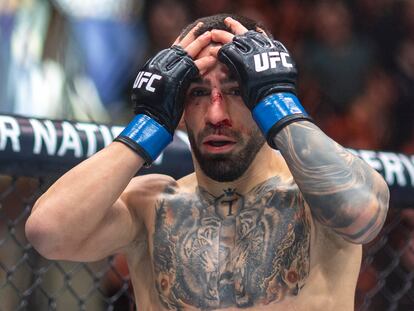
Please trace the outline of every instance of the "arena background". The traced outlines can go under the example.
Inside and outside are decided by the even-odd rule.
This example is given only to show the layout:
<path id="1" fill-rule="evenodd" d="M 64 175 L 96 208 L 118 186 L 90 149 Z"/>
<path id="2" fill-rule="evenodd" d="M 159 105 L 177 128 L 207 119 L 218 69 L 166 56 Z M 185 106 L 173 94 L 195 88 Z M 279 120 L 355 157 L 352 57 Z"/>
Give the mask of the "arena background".
<path id="1" fill-rule="evenodd" d="M 383 175 L 391 189 L 391 206 L 386 224 L 380 235 L 364 249 L 364 257 L 356 294 L 356 310 L 414 310 L 414 290 L 412 283 L 414 276 L 414 117 L 414 0 L 355 0 L 351 1 L 293 0 L 200 0 L 190 1 L 168 0 L 150 1 L 128 0 L 0 0 L 0 311 L 21 310 L 134 310 L 126 266 L 122 256 L 114 256 L 100 262 L 91 263 L 53 262 L 40 257 L 24 237 L 24 223 L 36 198 L 57 178 L 74 165 L 110 143 L 113 138 L 133 116 L 128 91 L 141 64 L 153 53 L 171 44 L 182 27 L 195 18 L 221 12 L 236 12 L 262 21 L 289 49 L 297 61 L 299 69 L 299 98 L 316 122 L 328 135 L 360 156 Z M 177 131 L 173 142 L 153 165 L 139 173 L 162 172 L 178 178 L 193 170 L 185 131 Z"/>

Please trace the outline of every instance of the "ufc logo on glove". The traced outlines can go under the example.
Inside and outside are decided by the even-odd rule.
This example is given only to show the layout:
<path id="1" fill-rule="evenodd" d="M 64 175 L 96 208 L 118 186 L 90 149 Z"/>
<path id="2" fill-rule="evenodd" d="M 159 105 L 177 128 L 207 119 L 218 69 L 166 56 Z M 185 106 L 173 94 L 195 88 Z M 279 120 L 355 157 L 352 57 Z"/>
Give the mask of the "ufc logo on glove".
<path id="1" fill-rule="evenodd" d="M 292 64 L 287 61 L 287 57 L 290 57 L 288 53 L 284 52 L 270 51 L 271 52 L 266 52 L 259 54 L 254 55 L 254 60 L 255 68 L 256 72 L 261 72 L 266 70 L 270 68 L 276 68 L 277 64 L 277 62 L 281 62 L 282 65 L 287 68 L 292 68 L 294 64 Z"/>
<path id="2" fill-rule="evenodd" d="M 162 76 L 155 74 L 149 73 L 151 72 L 140 71 L 134 83 L 133 88 L 141 88 L 145 83 L 145 89 L 150 92 L 155 92 L 156 89 L 152 86 L 154 80 L 161 80 Z"/>

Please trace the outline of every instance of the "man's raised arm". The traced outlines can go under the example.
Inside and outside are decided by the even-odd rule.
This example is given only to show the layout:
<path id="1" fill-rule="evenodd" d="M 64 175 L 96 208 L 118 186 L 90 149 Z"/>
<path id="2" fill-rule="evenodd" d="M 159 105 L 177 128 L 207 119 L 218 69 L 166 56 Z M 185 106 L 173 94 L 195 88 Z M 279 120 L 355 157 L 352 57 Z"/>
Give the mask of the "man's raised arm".
<path id="1" fill-rule="evenodd" d="M 136 211 L 145 209 L 157 191 L 161 191 L 163 184 L 171 182 L 171 178 L 158 176 L 159 182 L 149 181 L 147 177 L 139 177 L 130 182 L 138 170 L 145 164 L 150 165 L 171 141 L 175 130 L 183 114 L 183 101 L 187 85 L 197 74 L 206 70 L 217 61 L 213 56 L 207 56 L 193 61 L 196 55 L 211 42 L 211 36 L 209 32 L 202 36 L 196 38 L 193 33 L 196 27 L 183 38 L 177 40 L 175 45 L 160 52 L 146 63 L 135 80 L 133 94 L 136 116 L 112 144 L 78 165 L 63 176 L 37 201 L 26 224 L 26 235 L 35 248 L 44 256 L 53 259 L 84 261 L 97 260 L 124 248 L 137 238 L 138 234 L 144 229 L 142 215 Z"/>
<path id="2" fill-rule="evenodd" d="M 212 31 L 213 39 L 225 44 L 218 52 L 218 57 L 221 62 L 225 63 L 238 79 L 241 86 L 243 99 L 266 138 L 269 145 L 282 153 L 295 180 L 311 209 L 314 218 L 324 225 L 328 226 L 347 240 L 356 243 L 366 243 L 374 238 L 384 223 L 388 209 L 389 191 L 385 182 L 377 172 L 364 162 L 350 153 L 327 136 L 313 123 L 296 96 L 297 69 L 288 51 L 283 44 L 257 31 L 249 31 L 236 21 L 227 18 L 226 23 L 232 30 L 233 34 L 222 31 Z"/>
<path id="3" fill-rule="evenodd" d="M 387 215 L 389 196 L 388 188 L 382 177 L 361 159 L 353 155 L 326 135 L 316 126 L 309 122 L 302 121 L 292 123 L 281 130 L 274 138 L 274 142 L 284 157 L 294 178 L 311 209 L 313 216 L 321 223 L 331 228 L 349 241 L 356 243 L 365 243 L 371 241 L 381 229 Z"/>

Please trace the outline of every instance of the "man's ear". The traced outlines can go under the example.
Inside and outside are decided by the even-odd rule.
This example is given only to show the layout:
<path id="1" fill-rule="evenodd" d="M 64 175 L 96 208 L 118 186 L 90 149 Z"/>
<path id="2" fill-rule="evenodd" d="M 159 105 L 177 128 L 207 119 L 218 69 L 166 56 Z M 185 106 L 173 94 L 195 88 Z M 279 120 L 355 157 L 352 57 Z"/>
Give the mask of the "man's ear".
<path id="1" fill-rule="evenodd" d="M 186 132 L 187 130 L 184 119 L 184 113 L 183 116 L 181 118 L 177 128 L 178 129 Z"/>

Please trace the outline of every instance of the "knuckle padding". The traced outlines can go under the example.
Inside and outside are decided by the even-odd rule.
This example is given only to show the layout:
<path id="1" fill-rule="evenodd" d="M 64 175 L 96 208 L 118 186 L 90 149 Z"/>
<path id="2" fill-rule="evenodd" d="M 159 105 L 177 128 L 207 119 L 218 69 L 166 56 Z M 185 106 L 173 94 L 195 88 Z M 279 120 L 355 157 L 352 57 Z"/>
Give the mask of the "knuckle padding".
<path id="1" fill-rule="evenodd" d="M 267 39 L 262 36 L 253 36 L 249 39 L 251 40 L 253 44 L 256 44 L 261 47 L 269 47 L 271 46 Z"/>
<path id="2" fill-rule="evenodd" d="M 285 46 L 279 41 L 276 40 L 272 40 L 273 44 L 277 47 L 275 48 L 281 49 L 285 52 L 289 53 L 289 52 Z"/>
<path id="3" fill-rule="evenodd" d="M 249 45 L 249 38 L 247 38 L 243 36 L 235 36 L 233 39 L 233 45 L 238 48 L 239 51 L 246 53 L 250 52 L 252 50 L 251 45 L 250 43 Z"/>
<path id="4" fill-rule="evenodd" d="M 187 55 L 182 58 L 180 62 L 183 63 L 183 66 L 180 66 L 184 71 L 183 75 L 185 76 L 189 75 L 198 74 L 199 71 L 197 67 L 191 57 Z"/>
<path id="5" fill-rule="evenodd" d="M 219 50 L 218 57 L 219 61 L 226 65 L 228 65 L 227 66 L 233 75 L 234 74 L 238 79 L 240 78 L 239 73 L 239 71 L 237 67 L 242 63 L 242 59 L 239 56 L 239 54 L 236 49 L 233 45 L 229 44 L 230 45 L 224 46 Z"/>

